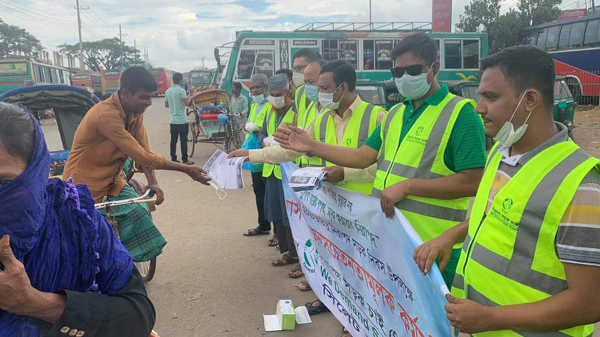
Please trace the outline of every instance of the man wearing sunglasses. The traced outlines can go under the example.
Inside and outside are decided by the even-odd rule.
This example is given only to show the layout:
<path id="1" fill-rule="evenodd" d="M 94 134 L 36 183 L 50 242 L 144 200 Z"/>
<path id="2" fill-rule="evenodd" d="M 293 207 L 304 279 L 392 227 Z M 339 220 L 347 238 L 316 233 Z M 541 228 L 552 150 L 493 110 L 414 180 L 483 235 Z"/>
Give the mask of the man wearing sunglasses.
<path id="1" fill-rule="evenodd" d="M 397 207 L 409 221 L 424 241 L 428 241 L 438 236 L 444 231 L 457 225 L 466 218 L 470 197 L 475 195 L 481 178 L 486 159 L 483 123 L 474 111 L 475 102 L 449 93 L 448 87 L 437 82 L 436 77 L 440 70 L 440 63 L 437 59 L 437 46 L 428 34 L 418 33 L 403 38 L 393 51 L 395 66 L 392 70 L 399 91 L 406 99 L 391 110 L 379 128 L 374 131 L 365 144 L 357 149 L 337 147 L 314 141 L 302 130 L 295 128 L 279 131 L 274 137 L 283 147 L 306 153 L 310 156 L 315 156 L 344 167 L 366 168 L 377 161 L 377 171 L 372 195 L 380 198 L 382 211 L 391 219 Z M 452 256 L 447 265 L 440 265 L 447 285 L 451 286 L 460 253 L 460 245 L 452 251 Z"/>

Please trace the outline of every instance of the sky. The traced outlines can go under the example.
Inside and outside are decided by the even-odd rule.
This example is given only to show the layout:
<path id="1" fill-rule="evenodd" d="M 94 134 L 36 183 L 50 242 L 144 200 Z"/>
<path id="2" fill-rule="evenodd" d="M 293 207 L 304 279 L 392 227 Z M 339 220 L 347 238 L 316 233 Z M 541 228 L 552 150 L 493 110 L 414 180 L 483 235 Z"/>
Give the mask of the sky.
<path id="1" fill-rule="evenodd" d="M 133 46 L 134 42 L 142 52 L 147 48 L 149 59 L 156 67 L 163 67 L 182 72 L 202 66 L 202 58 L 206 67 L 215 67 L 213 48 L 234 40 L 236 31 L 244 30 L 267 31 L 293 30 L 309 22 L 369 22 L 369 0 L 197 0 L 179 1 L 157 0 L 80 0 L 83 41 L 90 41 L 119 36 L 119 25 L 121 25 L 124 43 Z M 37 37 L 50 53 L 63 43 L 78 43 L 77 17 L 74 0 L 0 0 L 0 18 L 8 23 L 22 27 Z M 432 14 L 431 0 L 371 0 L 372 22 L 430 22 Z M 469 0 L 453 0 L 453 25 L 457 23 Z M 519 0 L 504 0 L 503 11 L 512 6 Z M 568 2 L 579 0 L 564 0 Z"/>

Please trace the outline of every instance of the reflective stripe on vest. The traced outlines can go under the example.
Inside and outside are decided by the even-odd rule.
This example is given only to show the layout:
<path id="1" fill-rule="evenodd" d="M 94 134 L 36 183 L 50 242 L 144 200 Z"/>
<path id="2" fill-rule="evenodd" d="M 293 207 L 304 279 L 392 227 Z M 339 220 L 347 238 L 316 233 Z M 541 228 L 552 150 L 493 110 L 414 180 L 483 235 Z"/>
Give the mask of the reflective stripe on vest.
<path id="1" fill-rule="evenodd" d="M 432 172 L 432 167 L 439 148 L 439 146 L 445 130 L 451 118 L 456 105 L 464 99 L 457 96 L 452 99 L 444 108 L 433 128 L 431 134 L 438 137 L 428 141 L 418 166 L 413 167 L 396 163 L 394 164 L 390 173 L 410 179 L 415 178 L 430 179 L 443 177 L 444 175 Z M 381 156 L 378 160 L 378 170 L 385 171 L 389 169 L 391 162 L 385 159 L 385 156 Z M 385 147 L 386 138 L 383 138 L 382 149 Z M 394 114 L 399 110 L 395 109 Z M 388 118 L 392 115 L 391 111 Z"/>
<path id="2" fill-rule="evenodd" d="M 488 200 L 502 156 L 498 151 L 492 151 L 473 208 L 469 225 L 469 232 L 464 243 L 452 290 L 454 296 L 468 298 L 484 305 L 510 305 L 537 302 L 568 289 L 563 265 L 556 254 L 554 239 L 565 211 L 583 179 L 600 161 L 591 157 L 573 143 L 565 142 L 546 149 L 526 163 L 496 195 L 489 207 Z M 554 332 L 538 333 L 515 331 L 522 336 L 589 336 L 593 331 L 593 324 Z M 515 332 L 503 331 L 495 334 L 499 336 L 513 336 Z"/>
<path id="3" fill-rule="evenodd" d="M 264 102 L 264 103 L 259 111 L 257 111 L 257 106 L 259 106 L 255 103 L 252 103 L 248 120 L 249 123 L 253 123 L 258 124 L 259 127 L 263 127 L 262 126 L 264 119 L 263 117 L 263 121 L 259 121 L 258 118 L 265 109 L 269 110 L 271 105 L 270 106 L 270 102 Z M 250 133 L 247 132 L 245 136 L 246 140 L 249 137 Z"/>
<path id="4" fill-rule="evenodd" d="M 406 180 L 415 178 L 430 179 L 448 176 L 454 174 L 446 165 L 443 157 L 451 133 L 458 116 L 463 107 L 467 104 L 475 104 L 472 100 L 448 94 L 439 105 L 429 105 L 408 132 L 405 139 L 400 141 L 406 106 L 403 102 L 395 106 L 388 114 L 381 130 L 382 143 L 378 156 L 377 174 L 372 195 L 379 198 L 383 190 L 387 187 Z M 396 204 L 424 241 L 430 240 L 438 236 L 443 232 L 463 221 L 466 217 L 470 199 L 464 198 L 446 200 L 421 197 L 411 195 Z"/>
<path id="5" fill-rule="evenodd" d="M 337 134 L 331 113 L 325 113 L 319 116 L 315 121 L 315 139 L 320 142 L 344 147 L 357 148 L 361 147 L 378 125 L 377 118 L 380 108 L 368 103 L 363 102 L 352 115 L 343 133 L 342 139 L 347 141 L 342 144 L 338 144 Z M 366 182 L 360 183 L 352 181 L 339 182 L 337 186 L 367 195 L 371 195 L 373 188 L 373 182 Z M 329 162 L 324 163 L 322 159 L 317 157 L 313 157 L 310 162 L 311 166 L 336 166 Z"/>
<path id="6" fill-rule="evenodd" d="M 263 177 L 268 177 L 274 174 L 277 179 L 282 179 L 281 169 L 279 164 L 265 163 L 263 169 Z M 267 121 L 267 132 L 268 136 L 272 136 L 276 131 L 277 127 L 276 122 L 276 113 L 274 109 L 269 109 L 266 119 Z M 296 119 L 296 112 L 293 104 L 286 113 L 280 123 L 293 123 Z"/>
<path id="7" fill-rule="evenodd" d="M 308 107 L 305 114 L 303 124 L 300 124 L 300 120 L 298 123 L 298 127 L 302 127 L 306 130 L 310 124 L 316 119 L 318 113 L 317 102 L 311 102 Z M 311 166 L 311 158 L 305 155 L 300 156 L 302 157 L 297 158 L 295 162 L 297 166 L 302 167 L 306 167 Z M 312 161 L 316 163 L 318 161 L 314 160 Z M 313 165 L 316 166 L 322 166 L 320 165 Z M 313 158 L 321 159 L 317 157 Z"/>

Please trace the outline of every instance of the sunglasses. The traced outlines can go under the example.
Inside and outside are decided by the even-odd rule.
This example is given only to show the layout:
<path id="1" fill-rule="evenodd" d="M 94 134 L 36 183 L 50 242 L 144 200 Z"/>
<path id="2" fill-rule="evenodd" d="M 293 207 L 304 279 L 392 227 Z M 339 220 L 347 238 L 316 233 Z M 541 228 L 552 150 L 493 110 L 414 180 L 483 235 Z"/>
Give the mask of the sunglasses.
<path id="1" fill-rule="evenodd" d="M 406 67 L 394 67 L 390 69 L 391 72 L 394 78 L 400 78 L 406 73 L 411 76 L 415 76 L 418 75 L 423 72 L 422 71 L 423 67 L 428 66 L 425 64 L 415 64 L 417 65 L 413 65 Z"/>

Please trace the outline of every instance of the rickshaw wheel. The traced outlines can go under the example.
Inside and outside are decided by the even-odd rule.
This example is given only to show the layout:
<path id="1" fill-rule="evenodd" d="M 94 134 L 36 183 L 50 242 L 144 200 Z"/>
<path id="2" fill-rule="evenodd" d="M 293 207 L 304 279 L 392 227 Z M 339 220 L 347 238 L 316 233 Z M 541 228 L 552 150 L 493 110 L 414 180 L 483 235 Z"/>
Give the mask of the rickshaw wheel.
<path id="1" fill-rule="evenodd" d="M 194 153 L 197 135 L 196 128 L 196 124 L 195 122 L 192 122 L 188 123 L 189 128 L 187 140 L 188 144 L 188 157 L 192 157 Z"/>
<path id="2" fill-rule="evenodd" d="M 140 273 L 144 282 L 150 282 L 153 278 L 155 274 L 156 268 L 156 258 L 154 258 L 149 261 L 141 262 L 136 262 L 134 263 L 136 267 Z"/>

